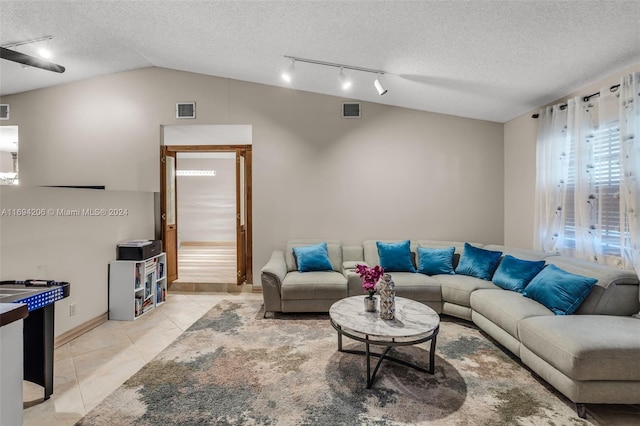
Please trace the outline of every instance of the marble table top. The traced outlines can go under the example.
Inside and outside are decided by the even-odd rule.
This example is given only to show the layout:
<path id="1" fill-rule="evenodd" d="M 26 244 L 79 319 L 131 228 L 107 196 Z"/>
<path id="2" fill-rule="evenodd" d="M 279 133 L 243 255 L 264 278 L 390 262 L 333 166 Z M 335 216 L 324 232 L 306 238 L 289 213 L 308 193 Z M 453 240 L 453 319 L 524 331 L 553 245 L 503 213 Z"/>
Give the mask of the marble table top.
<path id="1" fill-rule="evenodd" d="M 416 340 L 431 333 L 438 327 L 440 320 L 439 315 L 431 308 L 419 302 L 407 298 L 395 297 L 395 320 L 384 320 L 380 318 L 379 311 L 367 313 L 364 309 L 364 295 L 342 299 L 334 303 L 330 308 L 329 313 L 332 321 L 343 329 L 364 335 L 375 340 L 393 339 L 394 341 L 403 340 Z"/>

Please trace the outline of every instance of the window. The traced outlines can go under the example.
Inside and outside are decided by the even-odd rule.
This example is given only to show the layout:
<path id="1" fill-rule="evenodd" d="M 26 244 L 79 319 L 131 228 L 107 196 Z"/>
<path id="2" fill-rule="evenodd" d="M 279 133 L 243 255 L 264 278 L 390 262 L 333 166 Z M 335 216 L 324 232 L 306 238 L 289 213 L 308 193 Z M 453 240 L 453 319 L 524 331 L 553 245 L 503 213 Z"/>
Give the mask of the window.
<path id="1" fill-rule="evenodd" d="M 591 140 L 593 147 L 593 162 L 587 166 L 593 190 L 586 202 L 590 204 L 591 214 L 600 219 L 600 233 L 603 255 L 621 256 L 621 234 L 619 188 L 621 175 L 620 158 L 620 131 L 618 121 L 613 121 L 595 131 Z M 567 185 L 565 214 L 564 243 L 565 247 L 575 250 L 575 202 L 576 164 L 575 149 L 571 149 Z"/>

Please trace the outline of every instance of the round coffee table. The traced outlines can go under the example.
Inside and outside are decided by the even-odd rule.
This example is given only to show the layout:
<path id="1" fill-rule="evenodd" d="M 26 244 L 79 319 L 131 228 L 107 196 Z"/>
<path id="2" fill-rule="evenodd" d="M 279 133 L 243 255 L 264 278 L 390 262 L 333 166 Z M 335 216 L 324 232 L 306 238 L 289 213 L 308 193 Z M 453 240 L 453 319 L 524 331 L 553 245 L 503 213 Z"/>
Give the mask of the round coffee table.
<path id="1" fill-rule="evenodd" d="M 378 312 L 365 312 L 364 307 L 364 296 L 354 296 L 337 301 L 329 309 L 331 324 L 338 333 L 338 350 L 342 352 L 366 355 L 367 373 L 367 388 L 371 388 L 382 361 L 386 359 L 426 373 L 434 374 L 436 338 L 439 331 L 440 316 L 431 308 L 417 301 L 400 297 L 395 297 L 395 320 L 385 320 L 381 319 Z M 430 349 L 429 369 L 387 355 L 392 347 L 414 345 L 431 340 Z M 365 344 L 365 351 L 355 350 L 345 350 L 342 346 L 342 335 Z M 380 353 L 371 352 L 370 345 L 385 346 L 384 352 Z M 370 361 L 371 357 L 377 357 L 378 361 L 372 374 Z"/>

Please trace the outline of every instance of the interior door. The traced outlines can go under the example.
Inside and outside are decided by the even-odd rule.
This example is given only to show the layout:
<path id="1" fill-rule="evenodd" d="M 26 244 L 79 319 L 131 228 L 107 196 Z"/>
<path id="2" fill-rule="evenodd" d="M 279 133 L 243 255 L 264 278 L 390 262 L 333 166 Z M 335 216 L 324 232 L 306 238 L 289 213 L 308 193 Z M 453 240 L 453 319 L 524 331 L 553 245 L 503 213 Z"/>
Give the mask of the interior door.
<path id="1" fill-rule="evenodd" d="M 247 238 L 246 221 L 246 159 L 245 150 L 239 150 L 236 150 L 236 226 L 237 234 L 236 238 L 237 278 L 237 284 L 241 285 L 247 280 L 246 265 Z"/>
<path id="2" fill-rule="evenodd" d="M 178 278 L 177 251 L 177 191 L 176 168 L 176 152 L 168 151 L 166 146 L 161 146 L 161 219 L 163 248 L 166 253 L 167 283 L 171 283 Z"/>

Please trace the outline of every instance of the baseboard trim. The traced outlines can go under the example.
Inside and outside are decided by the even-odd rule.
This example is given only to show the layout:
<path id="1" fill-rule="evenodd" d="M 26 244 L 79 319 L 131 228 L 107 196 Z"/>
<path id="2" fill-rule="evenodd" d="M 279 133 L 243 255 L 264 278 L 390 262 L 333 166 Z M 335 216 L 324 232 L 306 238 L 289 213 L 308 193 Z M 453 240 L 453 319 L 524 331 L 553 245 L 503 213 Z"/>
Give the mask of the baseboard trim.
<path id="1" fill-rule="evenodd" d="M 54 348 L 57 348 L 73 340 L 81 335 L 102 324 L 108 321 L 108 312 L 105 313 L 78 326 L 59 336 L 54 339 Z"/>
<path id="2" fill-rule="evenodd" d="M 262 293 L 262 286 L 258 286 L 252 285 L 252 293 Z"/>

